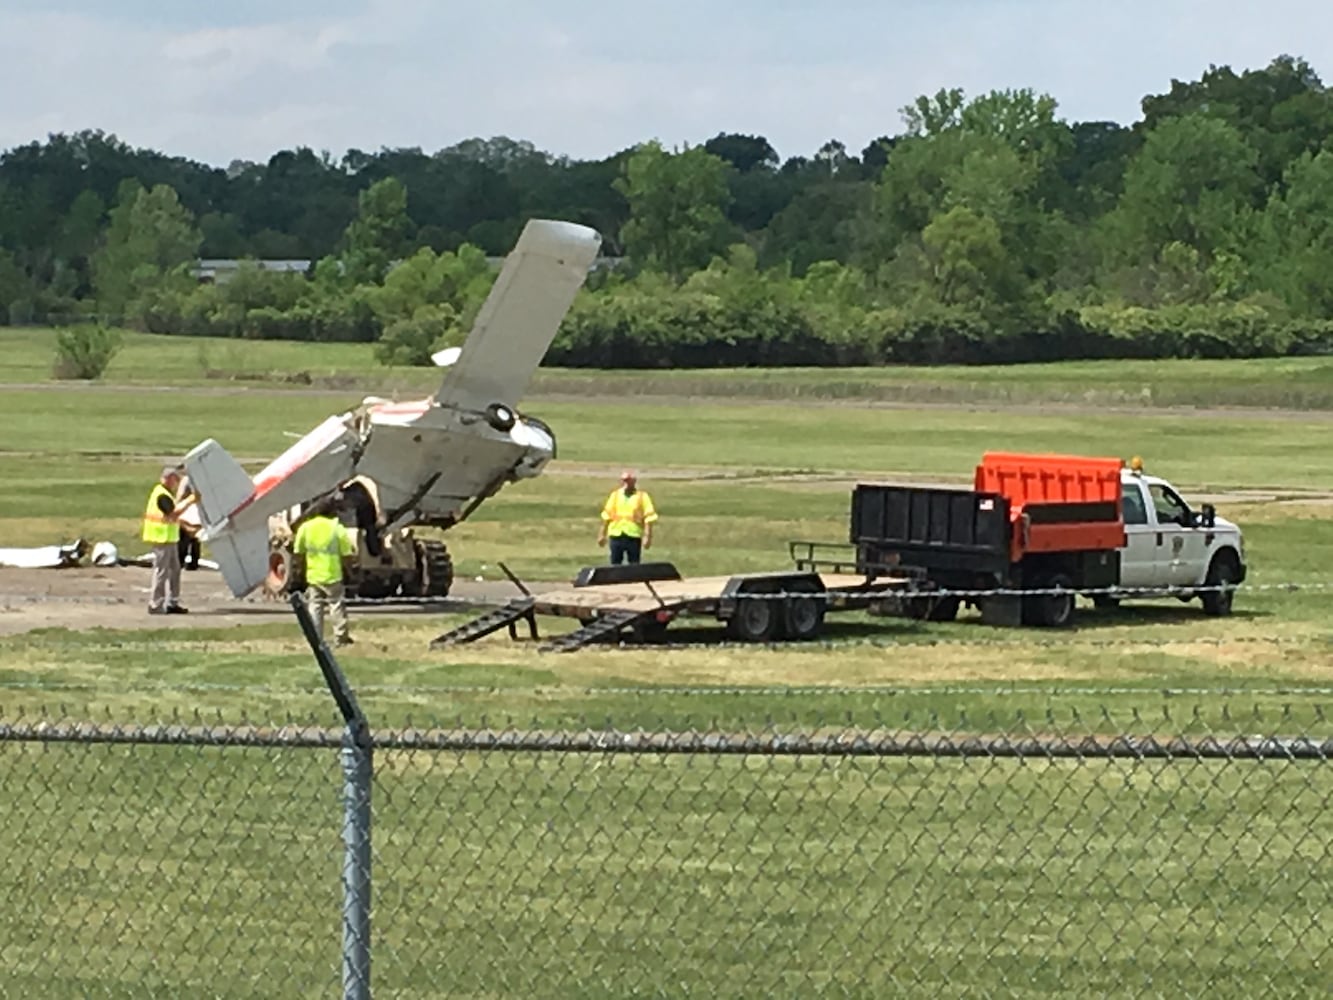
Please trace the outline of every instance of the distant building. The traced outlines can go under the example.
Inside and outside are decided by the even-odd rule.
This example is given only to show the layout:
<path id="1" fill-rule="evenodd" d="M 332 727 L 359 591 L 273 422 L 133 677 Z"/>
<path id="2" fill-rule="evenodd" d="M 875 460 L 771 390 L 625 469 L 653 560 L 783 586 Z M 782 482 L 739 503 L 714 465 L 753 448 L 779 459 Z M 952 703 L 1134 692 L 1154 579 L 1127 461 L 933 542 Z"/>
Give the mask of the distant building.
<path id="1" fill-rule="evenodd" d="M 308 274 L 315 263 L 311 260 L 291 259 L 266 259 L 245 261 L 234 259 L 200 259 L 194 269 L 194 275 L 200 284 L 217 284 L 224 283 L 232 278 L 244 263 L 250 263 L 265 271 Z"/>
<path id="2" fill-rule="evenodd" d="M 219 284 L 227 282 L 237 273 L 243 263 L 253 264 L 263 271 L 309 275 L 316 261 L 299 259 L 208 259 L 199 259 L 192 272 L 199 284 Z M 628 259 L 624 257 L 601 256 L 596 259 L 590 269 L 594 272 L 601 270 L 614 270 L 624 265 Z M 493 268 L 499 271 L 506 258 L 502 256 L 487 256 L 487 262 Z"/>

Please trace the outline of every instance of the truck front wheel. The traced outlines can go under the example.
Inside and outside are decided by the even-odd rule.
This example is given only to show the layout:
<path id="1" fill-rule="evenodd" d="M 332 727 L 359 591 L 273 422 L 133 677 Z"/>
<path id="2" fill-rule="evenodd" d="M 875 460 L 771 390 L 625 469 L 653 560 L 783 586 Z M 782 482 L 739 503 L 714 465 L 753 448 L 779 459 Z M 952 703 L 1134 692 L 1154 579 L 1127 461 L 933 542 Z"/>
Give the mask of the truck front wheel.
<path id="1" fill-rule="evenodd" d="M 1205 580 L 1205 587 L 1209 588 L 1200 595 L 1204 612 L 1212 616 L 1225 616 L 1231 614 L 1235 583 L 1239 575 L 1234 557 L 1227 553 L 1220 553 L 1211 561 Z"/>

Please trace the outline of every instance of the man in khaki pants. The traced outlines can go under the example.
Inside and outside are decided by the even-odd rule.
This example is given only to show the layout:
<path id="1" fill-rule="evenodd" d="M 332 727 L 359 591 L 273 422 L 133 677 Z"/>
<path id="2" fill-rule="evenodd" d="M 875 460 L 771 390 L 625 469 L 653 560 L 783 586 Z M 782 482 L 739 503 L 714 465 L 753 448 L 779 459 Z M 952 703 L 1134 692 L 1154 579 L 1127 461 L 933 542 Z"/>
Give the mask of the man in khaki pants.
<path id="1" fill-rule="evenodd" d="M 344 572 L 355 553 L 355 548 L 345 527 L 333 515 L 334 507 L 330 501 L 324 500 L 313 506 L 298 528 L 293 542 L 294 570 L 299 573 L 303 570 L 316 631 L 322 636 L 325 611 L 330 609 L 337 646 L 352 644 L 345 604 Z"/>
<path id="2" fill-rule="evenodd" d="M 152 583 L 148 614 L 183 614 L 188 610 L 180 604 L 181 581 L 181 565 L 178 552 L 178 544 L 180 536 L 179 513 L 176 506 L 176 495 L 182 472 L 178 466 L 166 466 L 162 471 L 159 481 L 150 492 L 146 506 L 141 535 L 142 540 L 152 547 Z"/>

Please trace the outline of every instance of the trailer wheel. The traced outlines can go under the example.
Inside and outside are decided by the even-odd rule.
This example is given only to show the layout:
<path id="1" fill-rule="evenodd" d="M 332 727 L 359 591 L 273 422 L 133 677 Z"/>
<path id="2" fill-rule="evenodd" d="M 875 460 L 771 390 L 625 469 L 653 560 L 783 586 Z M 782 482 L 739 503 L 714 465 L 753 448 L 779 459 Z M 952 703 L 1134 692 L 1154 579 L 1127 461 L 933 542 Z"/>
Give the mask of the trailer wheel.
<path id="1" fill-rule="evenodd" d="M 1233 557 L 1228 553 L 1220 553 L 1211 562 L 1205 580 L 1205 586 L 1220 588 L 1206 591 L 1200 595 L 1204 612 L 1212 616 L 1225 616 L 1231 614 L 1234 592 L 1233 586 L 1238 575 Z"/>
<path id="2" fill-rule="evenodd" d="M 1060 591 L 1059 593 L 1034 595 L 1023 599 L 1023 616 L 1026 623 L 1046 627 L 1063 627 L 1069 624 L 1074 614 L 1075 598 L 1071 580 L 1063 574 L 1056 573 L 1039 579 L 1034 589 Z"/>
<path id="3" fill-rule="evenodd" d="M 818 636 L 822 629 L 825 615 L 826 603 L 822 595 L 811 585 L 797 583 L 789 589 L 794 592 L 783 603 L 784 630 L 787 638 L 797 641 L 808 641 Z"/>
<path id="4" fill-rule="evenodd" d="M 778 601 L 760 596 L 744 597 L 739 600 L 735 612 L 728 622 L 728 630 L 733 637 L 746 642 L 768 642 L 775 636 L 779 623 L 781 606 Z"/>

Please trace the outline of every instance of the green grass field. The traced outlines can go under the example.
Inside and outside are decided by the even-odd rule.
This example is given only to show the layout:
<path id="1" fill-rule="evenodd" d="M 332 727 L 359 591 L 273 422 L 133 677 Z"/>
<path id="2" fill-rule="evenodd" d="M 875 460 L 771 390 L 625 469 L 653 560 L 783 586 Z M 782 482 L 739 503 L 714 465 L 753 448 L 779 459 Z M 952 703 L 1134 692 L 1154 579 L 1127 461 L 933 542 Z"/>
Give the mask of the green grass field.
<path id="1" fill-rule="evenodd" d="M 1006 366 L 768 369 L 682 371 L 595 372 L 553 369 L 538 373 L 533 394 L 698 396 L 724 399 L 833 400 L 950 404 L 971 403 L 1113 405 L 1119 407 L 1262 407 L 1333 410 L 1333 358 L 1284 358 L 1236 362 L 1190 360 L 1074 362 Z M 384 368 L 375 362 L 369 344 L 319 344 L 158 336 L 129 332 L 103 380 L 108 384 L 131 386 L 186 385 L 355 388 L 382 393 L 424 391 L 436 385 L 438 377 L 431 369 Z M 51 378 L 56 332 L 49 329 L 0 329 L 0 378 L 9 383 L 45 382 Z"/>
<path id="2" fill-rule="evenodd" d="M 653 757 L 380 751 L 377 760 L 374 980 L 378 996 L 588 997 L 711 995 L 977 996 L 1173 994 L 1314 996 L 1326 988 L 1327 825 L 1300 822 L 1327 809 L 1333 778 L 1328 767 L 1173 763 Z M 11 904 L 0 913 L 8 992 L 44 996 L 336 996 L 339 859 L 336 760 L 329 750 L 13 747 L 5 749 L 6 789 L 35 797 L 43 807 L 23 827 L 1 826 Z"/>
<path id="3" fill-rule="evenodd" d="M 1330 768 L 1314 764 L 797 759 L 384 751 L 377 765 L 376 986 L 396 996 L 677 996 L 744 981 L 737 994 L 978 995 L 1129 993 L 1308 996 L 1327 986 L 1327 950 L 1317 930 L 1328 885 Z M 1324 358 L 1292 361 L 853 372 L 544 373 L 528 407 L 555 426 L 561 455 L 546 477 L 509 488 L 448 537 L 462 575 L 496 578 L 498 560 L 533 580 L 557 580 L 604 556 L 593 544 L 597 510 L 620 465 L 638 465 L 663 514 L 656 553 L 694 574 L 782 567 L 788 538 L 845 539 L 849 484 L 862 477 L 964 480 L 983 449 L 1016 449 L 1141 456 L 1189 494 L 1243 490 L 1219 509 L 1244 527 L 1255 586 L 1221 622 L 1174 601 L 1092 613 L 1064 633 L 988 630 L 968 616 L 946 626 L 852 615 L 833 621 L 826 643 L 765 649 L 714 646 L 716 625 L 684 629 L 671 649 L 598 649 L 551 657 L 499 636 L 455 651 L 429 651 L 428 641 L 459 618 L 358 616 L 354 652 L 340 658 L 376 726 L 454 724 L 524 729 L 799 731 L 845 727 L 950 734 L 1330 735 L 1333 465 L 1328 448 L 1333 368 Z M 55 995 L 319 995 L 337 990 L 338 771 L 332 752 L 0 744 L 8 810 L 0 834 L 16 905 L 0 918 L 0 944 L 14 991 Z M 224 344 L 132 336 L 102 386 L 51 383 L 46 332 L 1 331 L 0 376 L 0 404 L 0 545 L 40 544 L 80 535 L 131 546 L 144 496 L 160 462 L 213 435 L 253 469 L 323 417 L 373 391 L 426 391 L 434 373 L 377 370 L 363 345 Z M 0 720 L 95 717 L 116 724 L 168 721 L 334 722 L 331 703 L 294 623 L 153 631 L 129 611 L 124 629 L 52 630 L 0 638 Z M 1181 406 L 1310 407 L 1274 412 L 1162 410 L 1168 399 Z M 244 379 L 205 378 L 206 366 Z"/>

